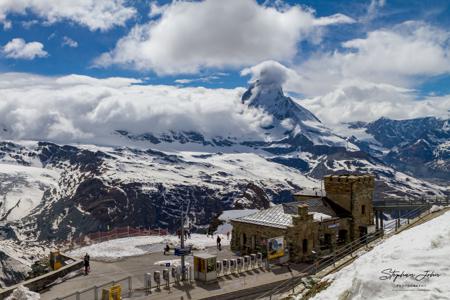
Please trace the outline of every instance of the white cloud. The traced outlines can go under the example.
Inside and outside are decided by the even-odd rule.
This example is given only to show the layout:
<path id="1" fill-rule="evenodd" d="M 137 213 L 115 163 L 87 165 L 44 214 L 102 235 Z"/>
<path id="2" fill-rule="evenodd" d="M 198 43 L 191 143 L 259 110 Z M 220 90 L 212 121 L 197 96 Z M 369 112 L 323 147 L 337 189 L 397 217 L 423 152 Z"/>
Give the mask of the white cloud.
<path id="1" fill-rule="evenodd" d="M 19 73 L 0 74 L 0 93 L 2 97 L 0 104 L 0 128 L 6 128 L 7 132 L 0 131 L 2 138 L 41 139 L 62 142 L 85 142 L 108 143 L 111 139 L 114 130 L 121 129 L 136 133 L 152 132 L 157 133 L 173 130 L 185 131 L 194 130 L 208 137 L 221 136 L 242 136 L 255 137 L 261 134 L 260 125 L 268 122 L 271 118 L 256 109 L 248 108 L 239 101 L 243 89 L 180 88 L 172 86 L 144 86 L 136 79 L 119 78 L 97 79 L 92 77 L 73 75 L 61 77 L 48 77 Z"/>
<path id="2" fill-rule="evenodd" d="M 79 47 L 78 46 L 78 42 L 66 36 L 63 37 L 62 46 L 67 46 L 73 48 Z"/>
<path id="3" fill-rule="evenodd" d="M 345 15 L 339 13 L 337 14 L 326 17 L 321 17 L 314 20 L 313 24 L 319 26 L 326 26 L 336 24 L 350 24 L 355 23 L 355 20 Z"/>
<path id="4" fill-rule="evenodd" d="M 298 89 L 300 84 L 303 80 L 299 74 L 295 71 L 275 61 L 269 60 L 248 68 L 243 69 L 241 72 L 241 76 L 251 75 L 250 83 L 256 80 L 258 80 L 266 85 L 275 84 L 273 85 L 281 86 L 287 91 L 294 91 Z"/>
<path id="5" fill-rule="evenodd" d="M 150 5 L 150 9 L 149 16 L 151 17 L 155 17 L 160 15 L 167 9 L 168 5 L 157 5 L 159 4 L 155 1 L 152 1 Z"/>
<path id="6" fill-rule="evenodd" d="M 297 43 L 310 38 L 317 40 L 317 30 L 322 26 L 341 23 L 352 23 L 352 19 L 340 14 L 316 19 L 313 12 L 298 6 L 271 7 L 262 5 L 253 0 L 206 0 L 204 1 L 175 1 L 162 9 L 157 6 L 152 7 L 152 14 L 161 14 L 160 18 L 141 25 L 136 25 L 129 34 L 118 41 L 115 48 L 111 52 L 105 53 L 95 60 L 95 65 L 104 67 L 115 64 L 140 70 L 152 70 L 159 74 L 196 73 L 201 69 L 211 67 L 216 68 L 248 66 L 265 60 L 272 59 L 282 61 L 290 61 L 298 52 Z"/>
<path id="7" fill-rule="evenodd" d="M 364 22 L 369 22 L 378 17 L 380 13 L 380 10 L 385 6 L 386 2 L 385 0 L 371 0 L 371 1 L 367 9 L 367 12 L 365 16 L 361 18 L 361 21 Z"/>
<path id="8" fill-rule="evenodd" d="M 107 30 L 115 26 L 123 26 L 127 20 L 135 16 L 136 12 L 135 8 L 125 6 L 125 0 L 111 0 L 107 1 L 99 0 L 85 0 L 81 1 L 67 0 L 2 0 L 0 3 L 0 23 L 3 23 L 5 28 L 11 27 L 11 23 L 7 16 L 14 14 L 20 14 L 25 15 L 32 13 L 45 20 L 45 22 L 50 24 L 64 20 L 73 22 L 87 27 L 91 30 Z"/>
<path id="9" fill-rule="evenodd" d="M 343 82 L 355 79 L 360 79 L 377 83 L 388 83 L 401 86 L 413 87 L 421 78 L 450 73 L 450 32 L 423 23 L 413 22 L 407 22 L 390 29 L 380 29 L 369 32 L 365 38 L 356 39 L 345 42 L 342 45 L 345 50 L 328 53 L 320 53 L 295 68 L 302 76 L 304 80 L 302 85 L 301 92 L 310 96 L 315 96 L 330 92 Z"/>
<path id="10" fill-rule="evenodd" d="M 19 38 L 15 38 L 3 46 L 2 51 L 5 56 L 9 58 L 31 60 L 37 57 L 45 57 L 49 54 L 43 49 L 44 45 L 39 42 L 32 42 L 26 43 L 23 39 Z"/>
<path id="11" fill-rule="evenodd" d="M 23 28 L 28 29 L 29 29 L 39 23 L 39 21 L 37 20 L 29 20 L 27 21 L 22 21 L 21 24 Z"/>
<path id="12" fill-rule="evenodd" d="M 332 125 L 354 121 L 372 121 L 382 117 L 387 117 L 393 119 L 405 119 L 429 116 L 448 118 L 450 106 L 450 95 L 442 97 L 428 97 L 419 101 L 415 97 L 415 91 L 386 84 L 366 82 L 359 80 L 354 80 L 342 84 L 332 91 L 324 95 L 299 101 L 298 102 L 316 114 L 324 123 Z"/>
<path id="13" fill-rule="evenodd" d="M 211 74 L 194 78 L 179 78 L 174 81 L 175 83 L 180 84 L 186 84 L 198 82 L 201 83 L 205 83 L 216 82 L 224 77 L 229 75 L 228 73 L 218 72 Z"/>

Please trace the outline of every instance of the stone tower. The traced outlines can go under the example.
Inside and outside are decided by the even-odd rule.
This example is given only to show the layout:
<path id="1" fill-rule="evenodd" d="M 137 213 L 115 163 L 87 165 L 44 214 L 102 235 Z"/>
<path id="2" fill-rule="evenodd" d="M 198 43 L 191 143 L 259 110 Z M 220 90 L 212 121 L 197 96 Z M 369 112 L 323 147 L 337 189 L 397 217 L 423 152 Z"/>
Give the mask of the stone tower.
<path id="1" fill-rule="evenodd" d="M 354 239 L 366 233 L 367 233 L 367 227 L 373 224 L 373 204 L 374 180 L 374 176 L 370 175 L 329 175 L 324 177 L 324 185 L 326 193 L 326 197 L 328 198 L 350 212 L 353 218 L 353 227 L 352 231 Z"/>

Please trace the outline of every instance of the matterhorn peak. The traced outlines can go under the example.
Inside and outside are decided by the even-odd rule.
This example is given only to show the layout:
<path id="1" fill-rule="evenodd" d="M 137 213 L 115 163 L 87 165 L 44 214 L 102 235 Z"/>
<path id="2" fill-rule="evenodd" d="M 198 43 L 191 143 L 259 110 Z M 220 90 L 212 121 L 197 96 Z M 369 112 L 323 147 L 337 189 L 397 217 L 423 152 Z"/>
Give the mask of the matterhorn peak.
<path id="1" fill-rule="evenodd" d="M 273 116 L 280 121 L 288 119 L 297 124 L 303 121 L 311 121 L 320 122 L 318 118 L 312 113 L 284 94 L 282 86 L 287 80 L 289 69 L 277 62 L 271 61 L 267 61 L 248 69 L 244 70 L 241 74 L 251 74 L 252 78 L 248 89 L 242 96 L 242 103 L 262 109 L 267 113 Z"/>

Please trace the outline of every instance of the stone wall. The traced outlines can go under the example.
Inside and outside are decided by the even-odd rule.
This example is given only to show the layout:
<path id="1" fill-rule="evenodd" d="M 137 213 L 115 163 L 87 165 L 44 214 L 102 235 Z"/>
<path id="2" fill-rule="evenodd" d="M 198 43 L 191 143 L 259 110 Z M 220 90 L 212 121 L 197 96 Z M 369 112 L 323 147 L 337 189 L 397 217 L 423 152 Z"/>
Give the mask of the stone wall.
<path id="1" fill-rule="evenodd" d="M 267 253 L 266 244 L 267 239 L 286 235 L 286 229 L 245 223 L 231 221 L 233 228 L 231 241 L 230 246 L 233 251 L 239 251 L 242 255 L 252 253 L 256 251 L 262 252 L 263 254 Z"/>
<path id="2" fill-rule="evenodd" d="M 22 285 L 28 288 L 32 291 L 38 292 L 46 288 L 50 284 L 54 282 L 58 279 L 72 272 L 83 268 L 84 264 L 83 260 L 75 259 L 62 254 L 64 260 L 69 260 L 73 261 L 73 262 L 60 268 L 60 269 L 42 275 L 20 283 L 16 285 L 2 289 L 0 289 L 0 300 L 6 299 L 15 289 Z"/>
<path id="3" fill-rule="evenodd" d="M 357 238 L 362 234 L 361 230 L 366 230 L 367 226 L 373 225 L 373 197 L 375 180 L 373 175 L 362 175 L 358 176 L 352 175 L 330 175 L 324 177 L 324 184 L 327 197 L 341 206 L 350 212 L 353 218 L 353 222 L 351 232 L 351 238 Z M 359 230 L 361 226 L 363 229 Z"/>
<path id="4" fill-rule="evenodd" d="M 307 205 L 299 204 L 298 207 L 298 215 L 293 217 L 293 226 L 287 229 L 286 240 L 290 255 L 290 259 L 293 261 L 303 261 L 311 259 L 312 252 L 315 246 L 315 238 L 317 235 L 317 224 L 313 220 L 313 215 L 308 214 L 308 209 Z"/>
<path id="5" fill-rule="evenodd" d="M 273 227 L 232 221 L 233 229 L 231 244 L 231 249 L 245 254 L 257 251 L 266 252 L 266 242 L 268 238 L 284 236 L 289 253 L 291 261 L 307 261 L 313 259 L 313 252 L 320 254 L 335 250 L 338 244 L 344 244 L 358 238 L 362 234 L 366 234 L 368 225 L 373 225 L 373 207 L 374 177 L 369 175 L 356 176 L 350 175 L 348 176 L 325 176 L 324 181 L 326 194 L 328 198 L 350 212 L 352 217 L 327 219 L 321 222 L 313 220 L 313 215 L 308 213 L 308 206 L 299 202 L 297 214 L 292 216 L 293 224 L 284 229 Z"/>
<path id="6" fill-rule="evenodd" d="M 309 261 L 313 259 L 313 252 L 321 254 L 320 241 L 327 233 L 331 238 L 329 251 L 336 248 L 339 230 L 344 230 L 348 233 L 345 242 L 350 241 L 351 219 L 345 218 L 335 218 L 320 222 L 313 220 L 313 215 L 308 213 L 308 206 L 299 204 L 297 215 L 293 215 L 293 224 L 285 229 L 267 226 L 251 224 L 235 221 L 231 221 L 233 228 L 232 238 L 230 246 L 233 251 L 239 251 L 241 255 L 258 252 L 267 253 L 266 245 L 267 239 L 281 236 L 285 237 L 286 246 L 289 250 L 290 260 L 296 262 L 305 261 Z"/>

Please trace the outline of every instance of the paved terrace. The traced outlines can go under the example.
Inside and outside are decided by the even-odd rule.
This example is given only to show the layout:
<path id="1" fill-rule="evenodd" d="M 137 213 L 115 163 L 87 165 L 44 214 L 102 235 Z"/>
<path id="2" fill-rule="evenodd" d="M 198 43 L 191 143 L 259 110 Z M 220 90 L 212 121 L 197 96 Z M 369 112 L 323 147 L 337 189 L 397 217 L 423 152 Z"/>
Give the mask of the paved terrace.
<path id="1" fill-rule="evenodd" d="M 161 253 L 152 253 L 141 256 L 129 257 L 118 261 L 110 262 L 106 262 L 91 260 L 91 273 L 86 276 L 82 275 L 69 279 L 46 290 L 41 292 L 41 300 L 49 300 L 65 296 L 74 292 L 116 280 L 131 276 L 133 289 L 137 289 L 133 294 L 132 299 L 201 299 L 243 290 L 265 285 L 272 286 L 276 283 L 301 274 L 297 270 L 303 269 L 306 265 L 302 265 L 287 267 L 275 267 L 269 271 L 261 269 L 253 270 L 242 273 L 238 275 L 227 275 L 220 278 L 217 283 L 205 284 L 192 282 L 192 285 L 171 285 L 170 291 L 162 287 L 160 291 L 153 290 L 152 294 L 147 295 L 141 290 L 144 286 L 144 273 L 152 273 L 157 270 L 163 271 L 164 267 L 153 264 L 158 261 L 175 259 L 180 258 L 172 255 L 164 255 Z M 205 249 L 208 253 L 217 254 L 219 260 L 238 257 L 227 247 L 223 247 L 221 252 L 214 248 Z M 93 300 L 93 293 L 87 294 L 81 294 L 80 300 Z M 237 299 L 234 297 L 230 298 L 217 298 L 220 299 Z M 75 295 L 70 300 L 76 300 Z"/>

